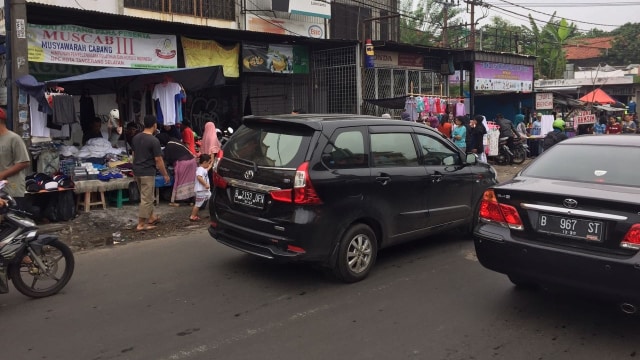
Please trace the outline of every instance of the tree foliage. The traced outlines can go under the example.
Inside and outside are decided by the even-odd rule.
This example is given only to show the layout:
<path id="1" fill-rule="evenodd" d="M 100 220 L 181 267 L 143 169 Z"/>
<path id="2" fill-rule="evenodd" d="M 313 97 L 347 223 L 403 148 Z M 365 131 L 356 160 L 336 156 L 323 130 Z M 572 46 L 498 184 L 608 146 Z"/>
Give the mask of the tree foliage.
<path id="1" fill-rule="evenodd" d="M 565 52 L 563 48 L 567 41 L 577 35 L 577 29 L 575 23 L 568 23 L 566 19 L 556 19 L 555 12 L 548 22 L 541 28 L 536 23 L 530 14 L 529 16 L 530 26 L 529 29 L 532 35 L 535 46 L 533 55 L 537 55 L 537 76 L 547 78 L 562 78 L 566 63 Z"/>
<path id="2" fill-rule="evenodd" d="M 440 45 L 442 41 L 442 30 L 444 26 L 443 5 L 433 0 L 419 0 L 416 7 L 414 9 L 412 0 L 402 0 L 401 5 L 401 13 L 400 28 L 400 36 L 401 42 L 411 44 L 430 46 Z M 462 13 L 463 9 L 456 7 L 449 7 L 447 24 L 448 30 L 448 43 L 450 44 L 460 37 L 464 32 L 463 24 L 458 15 Z"/>
<path id="3" fill-rule="evenodd" d="M 623 65 L 636 64 L 640 62 L 640 23 L 627 23 L 612 31 L 611 34 L 615 37 L 613 41 L 612 48 L 610 49 L 606 58 L 609 65 Z"/>

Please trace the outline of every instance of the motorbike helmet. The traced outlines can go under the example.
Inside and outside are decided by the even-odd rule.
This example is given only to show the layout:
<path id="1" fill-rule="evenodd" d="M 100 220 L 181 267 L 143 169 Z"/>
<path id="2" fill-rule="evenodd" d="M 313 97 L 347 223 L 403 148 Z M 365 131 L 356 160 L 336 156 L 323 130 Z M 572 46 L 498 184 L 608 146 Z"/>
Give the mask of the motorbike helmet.
<path id="1" fill-rule="evenodd" d="M 559 129 L 557 130 L 564 131 L 565 129 L 565 121 L 561 119 L 557 119 L 553 121 L 552 127 L 555 129 Z"/>

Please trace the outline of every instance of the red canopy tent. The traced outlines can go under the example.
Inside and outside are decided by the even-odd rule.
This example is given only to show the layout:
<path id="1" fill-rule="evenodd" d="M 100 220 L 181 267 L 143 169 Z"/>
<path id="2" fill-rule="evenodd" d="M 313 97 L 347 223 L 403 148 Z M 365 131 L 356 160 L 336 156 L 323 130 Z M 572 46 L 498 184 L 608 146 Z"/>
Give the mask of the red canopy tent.
<path id="1" fill-rule="evenodd" d="M 598 88 L 581 97 L 579 100 L 585 102 L 589 103 L 610 104 L 616 104 L 617 102 L 616 100 L 609 96 L 606 92 L 599 88 Z"/>

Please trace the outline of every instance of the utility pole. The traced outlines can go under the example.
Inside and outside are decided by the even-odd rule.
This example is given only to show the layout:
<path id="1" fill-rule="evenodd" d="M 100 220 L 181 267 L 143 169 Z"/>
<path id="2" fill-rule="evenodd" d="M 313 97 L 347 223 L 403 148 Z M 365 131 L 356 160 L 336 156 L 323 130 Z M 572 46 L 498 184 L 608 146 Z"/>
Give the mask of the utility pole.
<path id="1" fill-rule="evenodd" d="M 470 29 L 471 33 L 470 34 L 468 48 L 471 50 L 475 50 L 475 38 L 476 25 L 475 16 L 475 6 L 483 6 L 485 5 L 482 0 L 465 0 L 465 1 L 470 7 L 470 16 L 471 20 Z"/>
<path id="2" fill-rule="evenodd" d="M 27 55 L 28 51 L 26 31 L 27 21 L 26 0 L 4 0 L 5 11 L 6 37 L 8 43 L 7 62 L 7 111 L 8 109 L 7 125 L 15 132 L 21 135 L 25 139 L 29 139 L 30 130 L 22 125 L 29 124 L 28 118 L 18 113 L 27 114 L 27 105 L 18 103 L 19 93 L 14 81 L 21 76 L 29 74 L 28 65 L 28 59 Z"/>
<path id="3" fill-rule="evenodd" d="M 437 0 L 434 2 L 441 4 L 443 7 L 443 18 L 442 41 L 442 47 L 448 47 L 448 13 L 450 7 L 459 5 L 460 0 Z"/>

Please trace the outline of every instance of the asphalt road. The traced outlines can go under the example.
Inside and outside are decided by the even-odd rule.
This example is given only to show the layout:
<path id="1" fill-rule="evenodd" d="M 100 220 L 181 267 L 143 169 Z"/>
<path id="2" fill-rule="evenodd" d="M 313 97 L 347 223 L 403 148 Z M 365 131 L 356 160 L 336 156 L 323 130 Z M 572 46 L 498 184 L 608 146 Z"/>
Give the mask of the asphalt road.
<path id="1" fill-rule="evenodd" d="M 579 295 L 515 290 L 505 277 L 482 268 L 475 258 L 471 241 L 452 234 L 382 251 L 372 275 L 363 282 L 347 285 L 339 283 L 319 270 L 300 265 L 279 265 L 243 254 L 218 244 L 203 231 L 183 236 L 144 241 L 76 254 L 77 265 L 74 277 L 61 294 L 45 299 L 31 300 L 14 291 L 0 297 L 1 359 L 97 360 L 109 359 L 452 359 L 625 359 L 640 356 L 640 318 L 623 315 L 609 304 L 591 301 Z"/>

